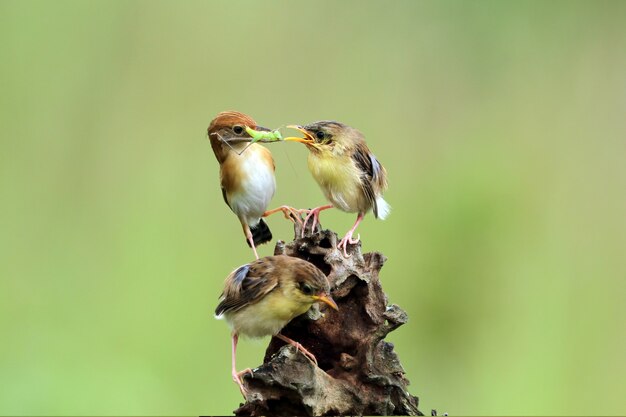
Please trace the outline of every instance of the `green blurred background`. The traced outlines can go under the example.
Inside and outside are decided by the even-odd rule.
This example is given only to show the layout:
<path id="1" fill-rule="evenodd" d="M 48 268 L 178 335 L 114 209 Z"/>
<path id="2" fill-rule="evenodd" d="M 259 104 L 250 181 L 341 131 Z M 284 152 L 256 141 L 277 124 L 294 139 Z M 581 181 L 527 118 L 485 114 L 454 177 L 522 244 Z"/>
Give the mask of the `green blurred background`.
<path id="1" fill-rule="evenodd" d="M 389 173 L 392 214 L 384 223 L 369 216 L 359 229 L 365 250 L 381 250 L 389 259 L 380 276 L 390 300 L 408 311 L 411 321 L 391 335 L 423 412 L 433 408 L 453 414 L 622 414 L 626 412 L 626 214 L 626 2 L 448 2 L 314 2 L 2 1 L 0 5 L 0 337 L 0 414 L 229 414 L 242 400 L 230 377 L 229 328 L 211 316 L 226 274 L 252 257 L 237 221 L 221 199 L 217 165 L 206 136 L 206 127 L 217 112 L 237 108 L 269 127 L 333 118 L 359 128 Z M 272 203 L 308 207 L 325 203 L 306 167 L 306 149 L 297 143 L 270 144 L 276 160 L 278 191 Z M 261 363 L 267 340 L 241 342 L 239 368 Z M 329 210 L 322 217 L 323 225 L 343 234 L 352 224 L 355 216 Z M 268 220 L 276 239 L 291 239 L 291 225 L 279 215 Z M 273 253 L 271 244 L 260 248 L 261 256 Z"/>

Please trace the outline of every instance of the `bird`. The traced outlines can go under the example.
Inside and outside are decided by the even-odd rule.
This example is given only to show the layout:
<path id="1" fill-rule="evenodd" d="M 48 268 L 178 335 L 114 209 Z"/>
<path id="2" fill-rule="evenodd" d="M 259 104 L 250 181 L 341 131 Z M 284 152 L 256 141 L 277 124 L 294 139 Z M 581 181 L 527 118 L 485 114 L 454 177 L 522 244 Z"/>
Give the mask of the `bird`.
<path id="1" fill-rule="evenodd" d="M 247 243 L 253 250 L 256 259 L 259 259 L 256 246 L 272 240 L 272 233 L 263 218 L 280 210 L 284 213 L 286 218 L 293 218 L 288 213 L 293 209 L 283 206 L 274 210 L 266 211 L 276 189 L 275 172 L 275 165 L 271 152 L 263 146 L 257 143 L 250 143 L 252 139 L 246 128 L 268 132 L 272 130 L 257 125 L 250 116 L 236 111 L 225 111 L 219 113 L 211 122 L 208 128 L 208 135 L 213 150 L 220 167 L 220 181 L 223 199 L 240 221 Z"/>
<path id="2" fill-rule="evenodd" d="M 371 210 L 376 218 L 385 219 L 388 215 L 391 208 L 382 195 L 388 186 L 386 170 L 369 149 L 361 132 L 354 128 L 336 121 L 322 120 L 306 125 L 292 125 L 286 126 L 301 131 L 304 137 L 287 137 L 283 140 L 304 143 L 310 151 L 308 157 L 308 167 L 312 175 L 331 204 L 322 206 L 309 210 L 304 222 L 305 227 L 312 216 L 312 231 L 318 221 L 320 212 L 334 207 L 347 213 L 357 213 L 357 218 L 353 226 L 340 241 L 337 248 L 342 249 L 344 256 L 348 257 L 346 250 L 348 244 L 359 243 L 360 235 L 354 240 L 353 234 L 367 212 Z"/>
<path id="3" fill-rule="evenodd" d="M 281 329 L 294 318 L 306 312 L 314 303 L 322 302 L 338 311 L 338 306 L 331 296 L 329 283 L 323 272 L 311 263 L 298 258 L 282 255 L 275 255 L 261 258 L 239 267 L 227 276 L 215 314 L 218 319 L 224 318 L 232 328 L 231 339 L 232 378 L 246 398 L 246 391 L 240 377 L 247 373 L 253 374 L 251 368 L 238 372 L 236 366 L 236 351 L 239 335 L 255 338 L 272 335 L 294 346 L 317 365 L 315 357 L 300 344 L 280 333 Z"/>

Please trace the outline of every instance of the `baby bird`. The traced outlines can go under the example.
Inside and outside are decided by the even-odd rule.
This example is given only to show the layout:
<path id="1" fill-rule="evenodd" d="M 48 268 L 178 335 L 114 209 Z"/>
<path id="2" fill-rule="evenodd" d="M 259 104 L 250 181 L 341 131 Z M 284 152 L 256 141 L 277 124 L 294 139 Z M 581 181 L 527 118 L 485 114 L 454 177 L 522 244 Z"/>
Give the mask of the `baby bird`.
<path id="1" fill-rule="evenodd" d="M 246 373 L 252 373 L 251 368 L 237 373 L 236 366 L 236 350 L 239 334 L 255 338 L 272 335 L 294 346 L 317 365 L 315 357 L 297 342 L 279 333 L 282 328 L 294 318 L 304 313 L 316 302 L 324 302 L 334 309 L 338 309 L 337 305 L 330 295 L 329 283 L 324 273 L 312 264 L 301 259 L 284 255 L 279 255 L 262 258 L 240 267 L 231 273 L 225 280 L 225 286 L 215 313 L 217 318 L 225 318 L 232 329 L 232 376 L 245 398 L 246 392 L 240 377 Z"/>
<path id="2" fill-rule="evenodd" d="M 276 190 L 274 161 L 269 150 L 263 146 L 256 143 L 250 144 L 251 136 L 246 132 L 246 127 L 259 131 L 271 131 L 266 128 L 258 126 L 252 118 L 242 113 L 234 111 L 226 111 L 220 113 L 212 120 L 208 129 L 208 134 L 212 148 L 220 166 L 220 180 L 223 198 L 226 203 L 239 219 L 248 244 L 253 250 L 255 257 L 259 258 L 255 246 L 271 241 L 272 237 L 270 229 L 262 218 Z"/>
<path id="3" fill-rule="evenodd" d="M 369 149 L 362 134 L 356 129 L 335 121 L 318 121 L 305 126 L 287 126 L 296 129 L 304 134 L 305 138 L 293 137 L 284 138 L 286 140 L 297 141 L 305 144 L 309 150 L 308 167 L 327 198 L 332 204 L 318 207 L 310 210 L 304 222 L 305 226 L 309 219 L 313 217 L 313 231 L 321 211 L 334 207 L 346 212 L 357 213 L 356 223 L 346 234 L 338 245 L 338 249 L 343 249 L 344 257 L 348 256 L 346 250 L 348 244 L 357 244 L 360 238 L 353 239 L 353 234 L 366 213 L 371 210 L 376 218 L 386 219 L 391 207 L 381 196 L 387 187 L 386 171 Z"/>

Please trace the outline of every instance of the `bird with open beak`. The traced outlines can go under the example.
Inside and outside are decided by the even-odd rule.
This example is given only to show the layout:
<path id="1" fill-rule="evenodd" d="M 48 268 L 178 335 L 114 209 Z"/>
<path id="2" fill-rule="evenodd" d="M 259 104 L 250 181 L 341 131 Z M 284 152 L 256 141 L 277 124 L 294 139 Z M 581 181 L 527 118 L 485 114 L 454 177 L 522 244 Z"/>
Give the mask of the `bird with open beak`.
<path id="1" fill-rule="evenodd" d="M 344 257 L 348 256 L 346 250 L 348 244 L 357 244 L 361 237 L 353 238 L 353 234 L 366 213 L 371 210 L 376 218 L 385 219 L 391 208 L 382 196 L 387 187 L 386 171 L 369 149 L 360 131 L 344 124 L 334 121 L 319 121 L 304 126 L 298 125 L 287 126 L 300 131 L 305 137 L 288 137 L 284 140 L 303 142 L 310 151 L 308 158 L 308 167 L 316 181 L 331 204 L 310 209 L 304 223 L 305 227 L 311 217 L 313 223 L 311 230 L 315 228 L 321 211 L 334 207 L 348 213 L 357 213 L 357 219 L 353 226 L 338 244 L 338 249 L 343 249 Z"/>
<path id="2" fill-rule="evenodd" d="M 220 166 L 220 179 L 222 194 L 225 202 L 237 216 L 241 224 L 248 244 L 253 250 L 255 257 L 259 259 L 256 246 L 271 241 L 272 237 L 271 231 L 263 218 L 281 209 L 289 219 L 288 208 L 284 206 L 274 210 L 266 211 L 276 189 L 274 160 L 270 151 L 259 143 L 249 143 L 254 140 L 250 135 L 251 129 L 258 132 L 271 132 L 271 130 L 258 125 L 250 116 L 236 111 L 226 111 L 218 114 L 211 122 L 208 128 L 208 134 L 213 151 Z"/>
<path id="3" fill-rule="evenodd" d="M 238 268 L 226 278 L 224 289 L 215 312 L 217 318 L 224 317 L 232 329 L 232 376 L 245 398 L 246 392 L 241 377 L 246 373 L 252 373 L 251 368 L 238 372 L 236 368 L 236 350 L 239 334 L 255 338 L 272 335 L 294 346 L 314 363 L 317 364 L 315 357 L 300 344 L 279 333 L 282 328 L 294 318 L 308 311 L 314 303 L 323 302 L 337 311 L 337 305 L 330 295 L 329 283 L 324 273 L 312 264 L 301 259 L 284 255 L 261 258 Z"/>

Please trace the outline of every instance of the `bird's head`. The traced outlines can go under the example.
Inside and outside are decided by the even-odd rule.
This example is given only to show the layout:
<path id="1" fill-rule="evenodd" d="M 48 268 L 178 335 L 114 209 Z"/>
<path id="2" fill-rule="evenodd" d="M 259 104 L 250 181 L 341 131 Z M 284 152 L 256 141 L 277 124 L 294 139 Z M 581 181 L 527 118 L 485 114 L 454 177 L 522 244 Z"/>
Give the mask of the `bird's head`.
<path id="1" fill-rule="evenodd" d="M 304 267 L 300 266 L 292 272 L 287 289 L 290 298 L 308 308 L 313 304 L 317 302 L 322 302 L 334 309 L 339 310 L 337 305 L 330 295 L 330 288 L 328 280 L 321 270 L 311 264 Z"/>
<path id="2" fill-rule="evenodd" d="M 286 127 L 296 129 L 302 133 L 305 137 L 288 137 L 283 140 L 295 141 L 306 144 L 309 150 L 316 152 L 333 151 L 340 154 L 342 151 L 351 147 L 357 142 L 363 140 L 362 135 L 358 130 L 339 122 L 333 121 L 319 121 L 306 125 L 291 125 Z"/>
<path id="3" fill-rule="evenodd" d="M 208 135 L 217 158 L 221 163 L 227 152 L 232 149 L 238 151 L 244 148 L 252 138 L 248 133 L 246 127 L 258 131 L 271 131 L 270 129 L 260 126 L 248 115 L 235 111 L 225 111 L 218 114 L 211 122 L 208 128 Z"/>

